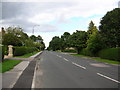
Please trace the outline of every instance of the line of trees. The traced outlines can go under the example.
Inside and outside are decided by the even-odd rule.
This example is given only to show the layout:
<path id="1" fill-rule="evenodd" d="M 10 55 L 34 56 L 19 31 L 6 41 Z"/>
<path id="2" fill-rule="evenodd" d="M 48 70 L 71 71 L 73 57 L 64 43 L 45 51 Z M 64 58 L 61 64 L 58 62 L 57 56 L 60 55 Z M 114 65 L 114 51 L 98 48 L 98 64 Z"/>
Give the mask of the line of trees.
<path id="1" fill-rule="evenodd" d="M 36 36 L 34 35 L 28 36 L 27 33 L 23 32 L 23 29 L 20 27 L 9 27 L 5 29 L 2 27 L 2 29 L 0 33 L 1 33 L 2 37 L 0 40 L 1 40 L 0 43 L 2 45 L 6 46 L 11 45 L 21 47 L 21 46 L 30 47 L 34 47 L 38 49 L 39 50 L 44 50 L 45 46 L 45 45 L 41 36 L 40 35 Z"/>
<path id="2" fill-rule="evenodd" d="M 114 10 L 107 12 L 105 16 L 101 19 L 99 29 L 97 29 L 97 28 L 93 22 L 92 20 L 89 24 L 88 30 L 87 31 L 77 30 L 70 35 L 70 33 L 68 32 L 64 32 L 64 34 L 60 37 L 57 36 L 53 37 L 49 44 L 48 50 L 55 50 L 53 51 L 59 50 L 63 51 L 67 48 L 74 47 L 78 54 L 82 51 L 87 51 L 92 54 L 90 55 L 95 55 L 101 50 L 107 48 L 113 48 L 120 47 L 120 8 L 115 8 Z"/>

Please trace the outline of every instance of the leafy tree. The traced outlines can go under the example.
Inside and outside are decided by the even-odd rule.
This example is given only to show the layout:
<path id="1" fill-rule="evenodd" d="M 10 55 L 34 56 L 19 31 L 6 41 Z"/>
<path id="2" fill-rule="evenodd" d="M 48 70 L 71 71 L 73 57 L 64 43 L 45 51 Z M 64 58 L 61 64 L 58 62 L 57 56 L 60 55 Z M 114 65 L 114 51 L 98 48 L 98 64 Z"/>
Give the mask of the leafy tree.
<path id="1" fill-rule="evenodd" d="M 22 45 L 22 43 L 19 38 L 15 35 L 12 34 L 12 33 L 8 33 L 4 35 L 2 39 L 3 39 L 2 43 L 3 45 L 7 45 L 20 46 Z"/>
<path id="2" fill-rule="evenodd" d="M 79 55 L 81 49 L 85 48 L 86 46 L 87 36 L 87 32 L 84 31 L 80 31 L 76 30 L 76 32 L 75 32 L 71 35 L 69 39 L 70 43 L 71 46 L 76 48 Z"/>
<path id="3" fill-rule="evenodd" d="M 39 34 L 37 37 L 37 40 L 40 40 L 40 42 L 43 42 L 43 40 L 41 36 Z"/>
<path id="4" fill-rule="evenodd" d="M 100 24 L 99 28 L 100 30 L 100 34 L 104 37 L 102 38 L 104 42 L 104 44 L 108 47 L 120 47 L 120 8 L 115 8 L 114 10 L 107 12 L 107 13 L 102 19 L 100 22 Z"/>
<path id="5" fill-rule="evenodd" d="M 61 39 L 57 36 L 55 36 L 55 38 L 54 36 L 49 44 L 49 48 L 54 51 L 56 50 L 60 50 L 61 46 Z"/>
<path id="6" fill-rule="evenodd" d="M 38 38 L 34 35 L 31 35 L 30 38 L 32 40 L 35 42 L 37 39 Z"/>
<path id="7" fill-rule="evenodd" d="M 32 41 L 33 40 L 35 43 L 36 41 L 43 42 L 43 40 L 41 36 L 39 35 L 36 37 L 35 35 L 31 35 L 30 37 Z"/>
<path id="8" fill-rule="evenodd" d="M 96 30 L 95 29 L 93 33 L 92 33 L 87 41 L 87 48 L 86 49 L 90 51 L 93 55 L 96 55 L 98 51 L 100 51 L 104 46 L 103 45 L 103 41 L 102 43 L 101 37 L 97 29 Z"/>
<path id="9" fill-rule="evenodd" d="M 6 33 L 4 34 L 11 34 L 19 39 L 20 42 L 21 40 L 22 45 L 25 45 L 25 40 L 28 39 L 28 35 L 25 33 L 24 33 L 22 28 L 18 27 L 9 27 L 6 29 Z M 4 38 L 4 35 L 3 36 Z"/>
<path id="10" fill-rule="evenodd" d="M 69 47 L 69 41 L 70 33 L 68 32 L 64 32 L 64 33 L 61 37 L 61 49 L 63 50 L 68 47 Z"/>
<path id="11" fill-rule="evenodd" d="M 30 47 L 35 47 L 35 45 L 33 41 L 33 39 L 32 41 L 29 37 L 29 39 L 25 40 L 25 46 Z"/>
<path id="12" fill-rule="evenodd" d="M 89 38 L 91 34 L 95 31 L 96 31 L 97 28 L 93 22 L 92 20 L 89 24 L 88 31 L 87 30 L 88 35 L 88 39 Z"/>

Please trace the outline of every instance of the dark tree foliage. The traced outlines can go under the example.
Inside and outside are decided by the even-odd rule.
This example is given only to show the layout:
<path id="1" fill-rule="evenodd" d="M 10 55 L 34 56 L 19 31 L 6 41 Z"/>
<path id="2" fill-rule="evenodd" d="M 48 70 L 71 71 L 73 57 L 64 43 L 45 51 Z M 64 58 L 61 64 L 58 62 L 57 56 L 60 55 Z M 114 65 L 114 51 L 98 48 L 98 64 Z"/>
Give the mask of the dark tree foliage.
<path id="1" fill-rule="evenodd" d="M 61 37 L 61 49 L 62 51 L 66 49 L 66 48 L 70 46 L 69 44 L 69 40 L 70 34 L 69 32 L 64 32 L 64 33 Z"/>
<path id="2" fill-rule="evenodd" d="M 81 49 L 82 50 L 84 48 L 86 48 L 87 36 L 87 32 L 83 31 L 80 31 L 76 30 L 76 32 L 75 32 L 71 35 L 69 39 L 70 43 L 71 46 L 76 48 L 78 52 L 79 54 Z"/>
<path id="3" fill-rule="evenodd" d="M 15 35 L 12 34 L 12 33 L 9 33 L 5 34 L 3 38 L 2 37 L 3 41 L 2 44 L 5 45 L 10 45 L 17 46 L 21 46 L 22 44 L 22 43 L 19 38 Z"/>
<path id="4" fill-rule="evenodd" d="M 101 25 L 99 26 L 100 32 L 100 33 L 103 37 L 104 44 L 108 47 L 111 47 L 109 48 L 114 47 L 120 47 L 120 8 L 117 8 L 113 10 L 108 12 L 107 13 L 102 19 L 100 22 Z"/>
<path id="5" fill-rule="evenodd" d="M 49 49 L 55 51 L 56 50 L 60 50 L 61 48 L 61 39 L 57 36 L 55 36 L 55 38 L 54 36 L 49 44 Z"/>

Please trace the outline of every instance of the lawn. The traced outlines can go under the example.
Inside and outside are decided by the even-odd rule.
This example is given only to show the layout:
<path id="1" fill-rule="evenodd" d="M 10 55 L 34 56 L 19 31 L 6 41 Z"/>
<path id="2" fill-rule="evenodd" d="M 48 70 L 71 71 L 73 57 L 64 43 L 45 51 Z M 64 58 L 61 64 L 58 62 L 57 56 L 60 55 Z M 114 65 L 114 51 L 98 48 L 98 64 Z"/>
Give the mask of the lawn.
<path id="1" fill-rule="evenodd" d="M 14 56 L 17 57 L 21 57 L 26 58 L 36 54 L 41 51 L 34 51 L 36 52 L 26 54 L 22 56 Z"/>
<path id="2" fill-rule="evenodd" d="M 21 62 L 21 60 L 4 60 L 4 62 L 2 63 L 0 63 L 0 67 L 3 67 L 1 68 L 0 69 L 0 74 L 2 71 L 2 73 L 10 70 L 14 68 L 13 67 Z M 1 69 L 2 69 L 2 70 L 1 71 Z"/>
<path id="3" fill-rule="evenodd" d="M 119 61 L 115 61 L 106 59 L 97 58 L 99 57 L 94 58 L 90 57 L 92 58 L 89 60 L 94 60 L 106 63 L 115 64 L 120 64 L 120 62 Z M 74 56 L 85 57 L 89 57 L 91 56 L 87 56 L 78 54 L 70 54 Z"/>

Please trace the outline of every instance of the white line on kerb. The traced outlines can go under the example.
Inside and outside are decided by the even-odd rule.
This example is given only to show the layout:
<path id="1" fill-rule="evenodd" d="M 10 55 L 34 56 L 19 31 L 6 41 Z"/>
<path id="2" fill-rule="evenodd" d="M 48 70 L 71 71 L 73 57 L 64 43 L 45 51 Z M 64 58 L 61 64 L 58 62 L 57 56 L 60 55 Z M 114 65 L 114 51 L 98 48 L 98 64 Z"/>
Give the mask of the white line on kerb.
<path id="1" fill-rule="evenodd" d="M 106 78 L 115 82 L 120 83 L 120 82 L 116 80 L 104 75 L 99 73 L 96 73 L 99 75 Z"/>
<path id="2" fill-rule="evenodd" d="M 71 63 L 73 64 L 84 69 L 86 69 L 86 68 L 80 65 L 73 62 Z"/>
<path id="3" fill-rule="evenodd" d="M 66 61 L 70 61 L 65 58 L 62 58 Z"/>

